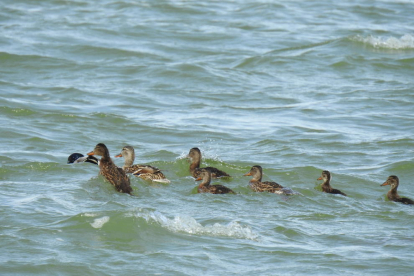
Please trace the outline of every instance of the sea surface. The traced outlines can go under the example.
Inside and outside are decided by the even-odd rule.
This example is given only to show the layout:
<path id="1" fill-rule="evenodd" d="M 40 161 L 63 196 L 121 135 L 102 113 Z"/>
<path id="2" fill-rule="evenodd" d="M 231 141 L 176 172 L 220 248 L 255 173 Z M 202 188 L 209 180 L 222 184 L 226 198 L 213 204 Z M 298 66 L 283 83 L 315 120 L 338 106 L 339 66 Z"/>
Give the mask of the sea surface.
<path id="1" fill-rule="evenodd" d="M 414 207 L 388 201 L 386 197 L 389 186 L 380 187 L 390 174 L 400 178 L 399 195 L 414 199 L 414 2 L 393 0 L 373 1 L 254 1 L 250 0 L 196 1 L 162 0 L 1 0 L 0 17 L 0 275 L 414 275 Z M 136 163 L 156 165 L 171 180 L 170 184 L 149 183 L 131 175 L 132 195 L 118 193 L 100 174 L 98 166 L 88 163 L 66 164 L 70 153 L 89 153 L 97 143 L 105 143 L 113 157 L 127 144 L 136 149 Z M 199 147 L 203 155 L 202 166 L 214 166 L 231 174 L 232 178 L 213 181 L 237 191 L 236 195 L 197 194 L 197 182 L 190 176 L 187 155 L 191 147 Z M 242 176 L 254 165 L 262 165 L 265 181 L 275 181 L 301 194 L 292 196 L 253 192 L 248 188 L 249 177 Z M 333 174 L 332 186 L 346 193 L 348 197 L 322 193 L 318 179 L 324 169 Z M 123 158 L 113 158 L 116 165 L 122 166 Z"/>

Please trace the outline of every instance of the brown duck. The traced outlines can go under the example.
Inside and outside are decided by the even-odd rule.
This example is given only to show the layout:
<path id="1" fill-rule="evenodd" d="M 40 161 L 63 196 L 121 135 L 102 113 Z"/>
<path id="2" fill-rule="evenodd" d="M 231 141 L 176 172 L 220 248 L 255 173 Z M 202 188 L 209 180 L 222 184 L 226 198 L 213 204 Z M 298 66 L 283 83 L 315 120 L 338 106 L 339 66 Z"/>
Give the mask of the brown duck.
<path id="1" fill-rule="evenodd" d="M 388 193 L 387 192 L 387 196 L 390 201 L 399 202 L 403 203 L 404 204 L 413 205 L 414 203 L 414 201 L 408 198 L 400 197 L 397 192 L 397 190 L 399 183 L 399 179 L 397 176 L 393 175 L 392 175 L 388 177 L 387 181 L 380 185 L 381 186 L 383 186 L 390 185 L 391 187 Z"/>
<path id="2" fill-rule="evenodd" d="M 225 186 L 221 185 L 210 185 L 211 180 L 212 176 L 210 171 L 205 169 L 201 169 L 198 178 L 195 180 L 198 181 L 202 180 L 198 187 L 198 193 L 206 193 L 219 194 L 223 194 L 230 193 L 235 194 L 235 192 L 229 188 Z"/>
<path id="3" fill-rule="evenodd" d="M 262 182 L 262 167 L 258 165 L 256 165 L 252 167 L 248 173 L 244 174 L 244 176 L 250 176 L 254 177 L 249 181 L 249 184 L 252 190 L 258 192 L 263 192 L 280 193 L 283 188 L 283 186 L 275 182 L 266 181 Z"/>
<path id="4" fill-rule="evenodd" d="M 200 168 L 201 158 L 201 151 L 197 148 L 196 147 L 191 149 L 187 157 L 191 159 L 191 163 L 189 169 L 192 176 L 196 178 L 199 176 L 201 169 L 205 169 L 211 172 L 212 179 L 213 178 L 226 177 L 230 177 L 230 175 L 216 168 L 212 167 L 210 167 Z"/>
<path id="5" fill-rule="evenodd" d="M 89 156 L 94 155 L 102 156 L 99 163 L 100 173 L 113 185 L 117 191 L 130 194 L 133 191 L 130 185 L 130 181 L 123 169 L 119 168 L 115 165 L 110 157 L 107 147 L 102 143 L 97 144 L 92 152 L 88 153 Z"/>
<path id="6" fill-rule="evenodd" d="M 332 188 L 330 185 L 331 177 L 331 175 L 329 171 L 323 171 L 321 175 L 317 180 L 324 180 L 324 181 L 321 186 L 323 191 L 323 192 L 327 193 L 336 194 L 340 194 L 344 196 L 346 196 L 346 194 L 337 189 Z"/>
<path id="7" fill-rule="evenodd" d="M 133 164 L 135 157 L 135 152 L 133 146 L 124 146 L 120 154 L 119 154 L 114 157 L 124 157 L 124 164 L 123 169 L 126 173 L 130 173 L 145 180 L 150 180 L 150 181 L 166 183 L 171 183 L 165 176 L 158 168 L 148 165 Z"/>

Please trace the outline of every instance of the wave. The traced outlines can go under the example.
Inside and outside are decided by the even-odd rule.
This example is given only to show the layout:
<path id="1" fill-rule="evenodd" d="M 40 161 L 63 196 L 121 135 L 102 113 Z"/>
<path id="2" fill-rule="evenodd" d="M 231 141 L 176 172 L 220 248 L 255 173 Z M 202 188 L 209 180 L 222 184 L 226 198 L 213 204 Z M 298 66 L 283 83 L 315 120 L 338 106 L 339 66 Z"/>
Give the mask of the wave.
<path id="1" fill-rule="evenodd" d="M 257 240 L 258 236 L 257 234 L 253 232 L 250 226 L 242 225 L 236 221 L 232 221 L 226 224 L 215 223 L 210 225 L 203 225 L 191 216 L 182 216 L 178 215 L 171 219 L 157 211 L 144 210 L 140 210 L 136 213 L 134 212 L 120 215 L 129 221 L 131 217 L 134 218 L 143 219 L 143 221 L 138 223 L 144 222 L 150 225 L 157 225 L 173 233 L 184 233 L 194 235 L 202 235 L 211 236 L 228 237 L 242 239 Z M 116 213 L 113 218 L 114 222 L 109 223 L 112 216 L 107 214 L 102 216 L 97 213 L 85 213 L 80 216 L 82 217 L 93 218 L 93 221 L 88 223 L 94 228 L 98 229 L 102 228 L 106 223 L 119 225 L 126 222 L 124 219 L 119 220 L 118 217 L 119 213 Z"/>
<path id="2" fill-rule="evenodd" d="M 359 43 L 367 44 L 375 48 L 382 49 L 394 49 L 398 50 L 405 49 L 414 49 L 414 36 L 409 34 L 405 34 L 405 35 L 399 38 L 393 37 L 376 37 L 371 35 L 366 37 L 360 36 L 362 35 L 357 35 L 351 38 L 352 41 L 361 42 Z"/>
<path id="3" fill-rule="evenodd" d="M 105 223 L 109 222 L 110 218 L 109 216 L 105 216 L 103 217 L 95 219 L 92 223 L 89 224 L 94 228 L 97 229 L 102 228 L 102 227 Z"/>
<path id="4" fill-rule="evenodd" d="M 204 226 L 196 221 L 194 218 L 186 216 L 175 216 L 174 219 L 170 219 L 160 213 L 156 211 L 144 215 L 144 217 L 148 223 L 155 222 L 159 224 L 170 231 L 175 232 L 181 232 L 195 235 L 199 235 L 220 236 L 254 240 L 257 239 L 257 236 L 252 230 L 249 226 L 244 226 L 235 221 L 233 221 L 225 225 L 219 223 L 215 223 L 212 225 L 208 225 Z"/>

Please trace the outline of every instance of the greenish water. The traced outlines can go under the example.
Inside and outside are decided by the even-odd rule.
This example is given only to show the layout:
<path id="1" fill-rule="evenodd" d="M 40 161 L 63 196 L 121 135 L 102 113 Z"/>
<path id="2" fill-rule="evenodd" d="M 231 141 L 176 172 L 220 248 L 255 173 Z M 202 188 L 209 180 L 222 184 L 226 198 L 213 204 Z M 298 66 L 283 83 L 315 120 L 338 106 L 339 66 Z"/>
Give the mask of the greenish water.
<path id="1" fill-rule="evenodd" d="M 0 269 L 2 275 L 36 274 L 41 275 L 291 275 L 411 275 L 413 270 L 414 208 L 388 201 L 385 196 L 389 188 L 380 186 L 392 173 L 400 177 L 400 195 L 414 199 L 414 161 L 413 157 L 414 135 L 414 34 L 411 22 L 414 9 L 412 1 L 351 1 L 346 3 L 331 1 L 84 1 L 5 1 L 0 12 L 0 190 Z M 106 143 L 113 157 L 127 144 L 135 147 L 138 163 L 148 163 L 161 168 L 171 181 L 170 185 L 152 184 L 132 176 L 133 196 L 117 193 L 92 164 L 66 165 L 67 156 L 74 152 L 88 153 L 99 142 Z M 186 154 L 195 145 L 203 151 L 203 166 L 217 166 L 232 175 L 231 179 L 214 181 L 237 191 L 237 195 L 196 194 L 197 183 L 189 175 Z M 274 180 L 303 194 L 289 197 L 250 191 L 245 173 L 256 163 L 264 168 L 264 180 Z M 332 186 L 350 195 L 345 197 L 321 193 L 317 179 L 323 169 L 333 173 Z M 120 167 L 123 160 L 115 159 Z"/>

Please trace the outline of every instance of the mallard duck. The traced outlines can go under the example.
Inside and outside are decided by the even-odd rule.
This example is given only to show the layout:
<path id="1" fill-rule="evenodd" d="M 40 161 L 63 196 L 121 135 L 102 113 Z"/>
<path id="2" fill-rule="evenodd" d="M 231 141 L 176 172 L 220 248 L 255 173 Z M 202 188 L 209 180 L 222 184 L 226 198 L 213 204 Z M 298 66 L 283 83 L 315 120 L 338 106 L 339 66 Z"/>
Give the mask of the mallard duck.
<path id="1" fill-rule="evenodd" d="M 344 196 L 348 196 L 346 194 L 337 189 L 333 189 L 330 185 L 330 182 L 332 178 L 330 172 L 328 171 L 323 171 L 321 175 L 317 180 L 324 180 L 324 181 L 321 186 L 323 191 L 323 192 L 327 193 L 336 194 L 340 194 Z"/>
<path id="2" fill-rule="evenodd" d="M 126 173 L 130 173 L 145 180 L 150 180 L 155 182 L 170 183 L 170 181 L 165 176 L 158 168 L 148 165 L 133 164 L 135 157 L 135 152 L 133 146 L 124 146 L 120 154 L 119 154 L 114 157 L 124 157 L 124 164 L 123 168 Z"/>
<path id="3" fill-rule="evenodd" d="M 388 199 L 392 201 L 399 202 L 406 204 L 413 205 L 414 203 L 414 201 L 408 198 L 404 198 L 399 196 L 397 192 L 397 190 L 399 183 L 399 178 L 396 176 L 394 175 L 390 175 L 387 180 L 382 184 L 379 186 L 383 186 L 390 185 L 391 187 L 387 194 Z"/>
<path id="4" fill-rule="evenodd" d="M 68 159 L 67 163 L 69 164 L 73 163 L 77 164 L 75 163 L 87 162 L 92 163 L 98 165 L 99 160 L 94 156 L 93 155 L 84 157 L 86 156 L 82 155 L 84 154 L 78 153 L 72 153 L 68 158 Z"/>
<path id="5" fill-rule="evenodd" d="M 230 193 L 235 194 L 235 192 L 229 188 L 225 186 L 221 185 L 210 185 L 212 175 L 210 171 L 205 169 L 201 169 L 198 178 L 196 178 L 196 182 L 202 180 L 198 187 L 198 193 L 206 193 L 219 194 L 223 194 Z"/>
<path id="6" fill-rule="evenodd" d="M 201 158 L 201 152 L 198 147 L 197 149 L 196 147 L 191 149 L 187 157 L 191 159 L 191 163 L 189 169 L 192 176 L 196 178 L 199 176 L 201 169 L 205 169 L 210 171 L 212 176 L 212 178 L 226 177 L 230 177 L 230 175 L 216 168 L 212 167 L 210 167 L 200 168 Z"/>
<path id="7" fill-rule="evenodd" d="M 268 181 L 262 182 L 262 167 L 258 165 L 256 165 L 252 167 L 248 173 L 244 174 L 244 176 L 250 176 L 254 177 L 249 181 L 249 184 L 252 190 L 256 192 L 263 192 L 280 193 L 280 194 L 284 193 L 288 193 L 290 194 L 291 193 L 287 191 L 291 189 L 286 189 L 281 185 L 275 182 L 272 182 Z"/>
<path id="8" fill-rule="evenodd" d="M 100 143 L 95 146 L 93 151 L 88 153 L 89 156 L 94 155 L 102 156 L 99 163 L 100 171 L 101 174 L 115 187 L 117 191 L 130 194 L 133 191 L 130 185 L 130 181 L 123 169 L 119 168 L 115 165 L 110 157 L 109 152 L 107 148 L 104 143 Z"/>

